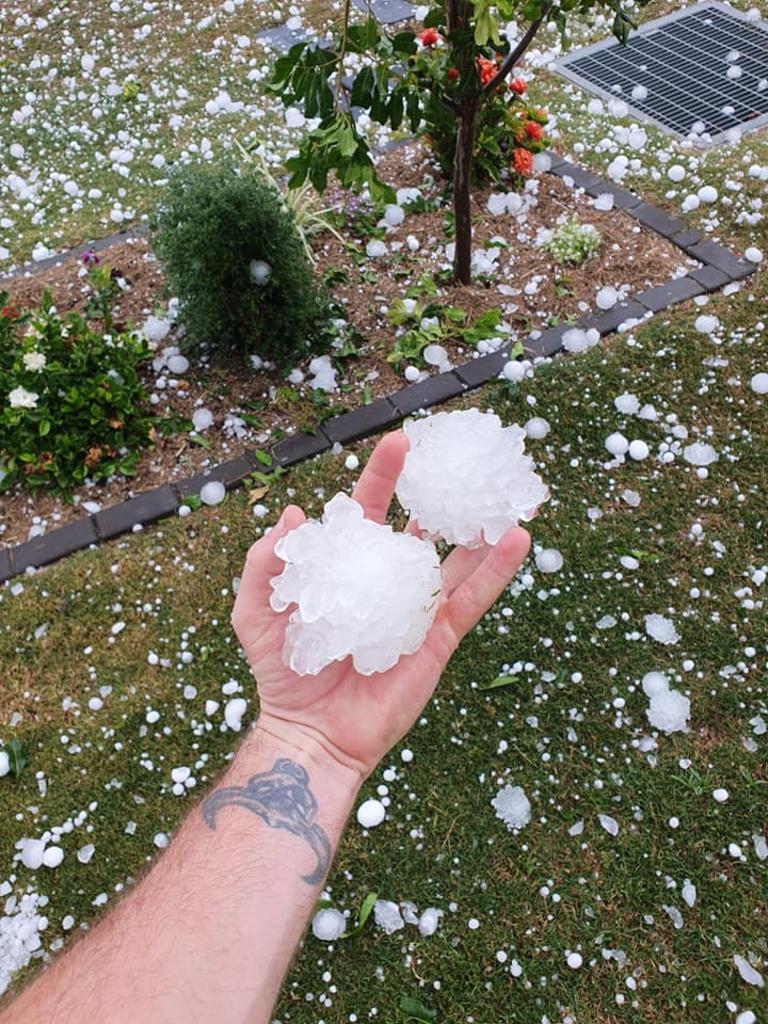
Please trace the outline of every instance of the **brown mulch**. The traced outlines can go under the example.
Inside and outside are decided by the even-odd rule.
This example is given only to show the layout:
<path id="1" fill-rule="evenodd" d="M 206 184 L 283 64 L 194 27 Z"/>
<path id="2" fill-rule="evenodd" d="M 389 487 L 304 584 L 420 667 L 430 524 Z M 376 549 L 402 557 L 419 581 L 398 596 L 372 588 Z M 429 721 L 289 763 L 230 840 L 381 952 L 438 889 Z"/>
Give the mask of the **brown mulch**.
<path id="1" fill-rule="evenodd" d="M 686 261 L 682 252 L 620 211 L 600 213 L 551 174 L 539 179 L 538 203 L 521 223 L 508 215 L 492 217 L 485 206 L 492 190 L 477 191 L 472 205 L 476 249 L 496 238 L 504 239 L 497 273 L 491 282 L 479 281 L 468 287 L 444 286 L 434 301 L 464 309 L 470 320 L 496 306 L 521 339 L 532 328 L 543 330 L 555 318 L 578 317 L 594 306 L 595 291 L 603 285 L 628 286 L 629 295 L 666 280 Z M 252 447 L 265 447 L 294 429 L 310 429 L 328 411 L 318 408 L 306 383 L 292 386 L 290 394 L 281 375 L 249 369 L 237 358 L 215 362 L 192 356 L 189 374 L 174 389 L 156 390 L 156 374 L 148 362 L 144 372 L 147 391 L 160 395 L 159 414 L 190 418 L 195 408 L 203 405 L 214 413 L 215 424 L 205 435 L 211 448 L 200 447 L 185 433 L 157 436 L 156 443 L 143 453 L 136 475 L 77 489 L 72 503 L 45 493 L 14 492 L 0 495 L 0 547 L 25 541 L 34 522 L 49 529 L 83 515 L 81 501 L 94 501 L 105 507 L 162 483 L 175 481 Z M 405 386 L 401 370 L 385 362 L 396 335 L 383 310 L 426 273 L 436 276 L 445 265 L 445 208 L 407 215 L 403 224 L 385 235 L 388 246 L 416 235 L 421 247 L 413 254 L 406 246 L 382 259 L 354 259 L 338 240 L 325 234 L 315 247 L 319 275 L 334 267 L 346 271 L 347 280 L 334 286 L 332 295 L 363 340 L 356 356 L 336 360 L 340 390 L 329 398 L 334 414 Z M 114 313 L 118 321 L 139 327 L 150 313 L 162 315 L 168 303 L 163 276 L 146 240 L 134 239 L 117 244 L 100 256 L 126 283 Z M 20 305 L 34 305 L 47 289 L 60 312 L 83 309 L 87 302 L 88 286 L 79 261 L 70 260 L 29 277 L 12 279 L 2 285 Z M 583 222 L 593 223 L 604 236 L 600 253 L 579 268 L 559 268 L 535 242 L 538 228 L 554 228 L 559 217 L 575 215 Z M 425 197 L 439 193 L 444 186 L 424 147 L 414 145 L 389 152 L 379 163 L 380 174 L 397 187 L 420 187 Z M 227 414 L 250 417 L 246 438 L 228 437 L 220 430 Z M 455 363 L 472 357 L 460 345 L 445 343 Z M 365 241 L 349 228 L 344 237 L 364 249 Z M 525 294 L 525 285 L 539 279 L 535 294 Z M 171 334 L 163 344 L 175 344 Z"/>

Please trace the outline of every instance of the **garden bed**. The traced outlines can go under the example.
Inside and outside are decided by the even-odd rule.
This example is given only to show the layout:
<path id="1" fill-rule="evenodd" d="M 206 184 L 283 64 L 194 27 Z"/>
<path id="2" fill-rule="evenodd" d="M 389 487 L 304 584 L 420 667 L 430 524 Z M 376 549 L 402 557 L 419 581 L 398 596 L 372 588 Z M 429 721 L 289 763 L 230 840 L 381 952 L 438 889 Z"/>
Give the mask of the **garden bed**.
<path id="1" fill-rule="evenodd" d="M 496 265 L 465 288 L 448 285 L 446 243 L 450 241 L 450 207 L 445 204 L 445 186 L 424 147 L 416 144 L 388 152 L 380 162 L 380 174 L 397 188 L 419 189 L 415 203 L 406 204 L 403 224 L 390 228 L 379 227 L 381 211 L 332 195 L 341 214 L 341 240 L 327 234 L 316 240 L 317 273 L 330 282 L 330 293 L 352 329 L 348 355 L 331 350 L 338 373 L 336 391 L 330 394 L 310 388 L 304 364 L 288 383 L 283 375 L 249 368 L 237 357 L 214 361 L 196 356 L 183 379 L 164 374 L 168 386 L 158 388 L 158 373 L 148 361 L 143 370 L 148 393 L 157 395 L 156 413 L 163 419 L 154 433 L 154 443 L 142 455 L 135 475 L 78 488 L 71 503 L 44 492 L 17 491 L 0 496 L 0 545 L 10 545 L 82 515 L 84 501 L 104 507 L 160 484 L 180 479 L 250 448 L 267 446 L 296 429 L 310 431 L 327 417 L 403 387 L 405 362 L 388 362 L 398 334 L 417 323 L 395 326 L 388 314 L 407 294 L 428 311 L 446 306 L 466 314 L 454 337 L 439 338 L 450 362 L 456 365 L 474 358 L 476 345 L 457 335 L 491 310 L 500 310 L 500 332 L 523 341 L 529 333 L 594 311 L 596 291 L 607 286 L 629 297 L 695 265 L 681 250 L 619 210 L 600 211 L 589 196 L 575 191 L 555 175 L 543 174 L 531 183 L 524 216 L 494 215 L 487 208 L 493 189 L 477 190 L 472 204 L 476 246 L 482 260 L 497 252 Z M 150 314 L 163 314 L 167 307 L 164 278 L 146 240 L 134 239 L 116 244 L 101 256 L 125 283 L 114 313 L 120 324 L 141 326 Z M 34 304 L 47 289 L 61 312 L 85 308 L 88 296 L 87 279 L 77 263 L 69 261 L 30 277 L 13 279 L 5 285 L 16 302 Z M 561 266 L 536 242 L 541 233 L 574 216 L 582 223 L 592 223 L 603 236 L 599 252 L 580 266 Z M 191 414 L 202 406 L 214 414 L 214 426 L 197 435 L 191 433 Z M 386 246 L 385 254 L 371 259 L 365 249 L 372 239 Z M 422 374 L 435 371 L 416 358 L 412 361 Z M 173 330 L 162 344 L 176 344 Z"/>

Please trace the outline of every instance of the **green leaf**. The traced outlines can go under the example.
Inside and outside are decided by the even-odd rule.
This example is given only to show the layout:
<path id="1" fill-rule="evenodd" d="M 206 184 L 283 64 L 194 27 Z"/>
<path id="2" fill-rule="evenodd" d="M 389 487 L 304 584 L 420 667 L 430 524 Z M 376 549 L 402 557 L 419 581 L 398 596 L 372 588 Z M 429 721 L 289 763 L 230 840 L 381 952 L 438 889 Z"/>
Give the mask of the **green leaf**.
<path id="1" fill-rule="evenodd" d="M 512 675 L 502 676 L 497 677 L 491 682 L 478 685 L 477 689 L 483 691 L 493 690 L 502 688 L 517 682 L 517 676 Z"/>
<path id="2" fill-rule="evenodd" d="M 257 461 L 264 465 L 269 466 L 272 464 L 272 459 L 271 455 L 259 449 L 255 449 L 252 454 Z"/>
<path id="3" fill-rule="evenodd" d="M 26 765 L 27 761 L 21 741 L 17 739 L 13 739 L 7 745 L 5 749 L 9 759 L 10 771 L 13 775 L 17 780 Z"/>
<path id="4" fill-rule="evenodd" d="M 378 896 L 377 892 L 369 892 L 363 900 L 355 927 L 349 931 L 344 933 L 340 938 L 351 938 L 357 935 L 361 932 L 371 913 Z"/>
<path id="5" fill-rule="evenodd" d="M 188 438 L 190 442 L 207 450 L 211 449 L 212 443 L 208 438 L 204 437 L 199 434 L 193 432 L 190 433 Z"/>
<path id="6" fill-rule="evenodd" d="M 426 1022 L 428 1024 L 437 1018 L 437 1011 L 427 1007 L 418 999 L 407 994 L 402 994 L 400 1002 L 400 1008 L 406 1015 L 406 1021 Z"/>
<path id="7" fill-rule="evenodd" d="M 39 427 L 39 436 L 43 437 L 47 436 L 50 432 L 51 428 L 51 421 L 45 419 L 40 422 Z"/>

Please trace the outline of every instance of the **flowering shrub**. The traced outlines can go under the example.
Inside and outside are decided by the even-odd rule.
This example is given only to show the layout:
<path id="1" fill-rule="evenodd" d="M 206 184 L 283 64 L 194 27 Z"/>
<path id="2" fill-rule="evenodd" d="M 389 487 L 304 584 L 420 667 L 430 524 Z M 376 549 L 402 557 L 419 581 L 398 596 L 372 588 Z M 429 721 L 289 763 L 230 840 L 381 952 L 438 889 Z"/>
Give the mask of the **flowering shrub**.
<path id="1" fill-rule="evenodd" d="M 558 263 L 566 263 L 576 265 L 581 264 L 598 251 L 602 240 L 600 232 L 591 224 L 582 224 L 573 218 L 552 233 L 550 238 L 543 243 L 543 248 L 547 250 Z"/>
<path id="2" fill-rule="evenodd" d="M 513 187 L 520 188 L 533 171 L 533 155 L 548 149 L 549 142 L 544 133 L 548 118 L 545 110 L 526 105 L 527 82 L 521 77 L 517 77 L 507 84 L 500 84 L 479 109 L 477 115 L 473 148 L 472 175 L 474 184 L 481 185 L 499 181 L 507 173 L 511 175 Z M 432 149 L 444 174 L 453 177 L 459 122 L 445 102 L 437 86 L 443 84 L 448 96 L 459 96 L 463 87 L 459 70 L 450 65 L 450 52 L 446 47 L 437 46 L 429 50 L 422 50 L 415 57 L 415 65 L 422 80 L 434 79 L 434 87 L 429 89 L 428 98 L 423 110 L 422 135 Z M 499 70 L 498 62 L 479 56 L 477 63 L 477 72 L 481 86 L 487 84 Z"/>
<path id="3" fill-rule="evenodd" d="M 208 344 L 219 351 L 255 354 L 285 366 L 322 347 L 321 321 L 325 312 L 305 250 L 294 226 L 293 217 L 278 192 L 251 168 L 239 175 L 233 166 L 226 164 L 181 167 L 171 177 L 154 223 L 153 246 L 161 262 L 173 294 L 180 298 L 180 315 L 189 345 Z"/>
<path id="4" fill-rule="evenodd" d="M 65 319 L 58 316 L 47 294 L 36 312 L 28 314 L 10 304 L 6 293 L 0 293 L 0 489 L 21 481 L 31 488 L 46 486 L 63 494 L 87 478 L 101 479 L 116 473 L 129 474 L 134 470 L 140 448 L 148 439 L 151 421 L 143 406 L 145 395 L 137 373 L 138 364 L 149 354 L 145 342 L 126 334 L 101 333 L 92 329 L 84 318 L 72 313 Z"/>

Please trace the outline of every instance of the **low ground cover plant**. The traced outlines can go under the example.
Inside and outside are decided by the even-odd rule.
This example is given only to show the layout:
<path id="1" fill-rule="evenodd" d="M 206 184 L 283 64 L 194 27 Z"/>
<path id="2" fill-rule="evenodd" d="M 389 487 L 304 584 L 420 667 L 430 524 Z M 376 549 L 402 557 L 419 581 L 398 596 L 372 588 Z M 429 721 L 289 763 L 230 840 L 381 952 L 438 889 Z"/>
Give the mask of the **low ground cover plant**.
<path id="1" fill-rule="evenodd" d="M 21 481 L 30 488 L 48 487 L 61 494 L 87 479 L 101 480 L 116 473 L 130 474 L 136 465 L 141 447 L 149 441 L 151 419 L 145 405 L 145 392 L 139 377 L 139 364 L 149 355 L 145 340 L 128 333 L 98 331 L 82 316 L 75 314 L 60 317 L 47 294 L 38 309 L 28 313 L 9 303 L 7 293 L 0 293 L 0 490 Z"/>

